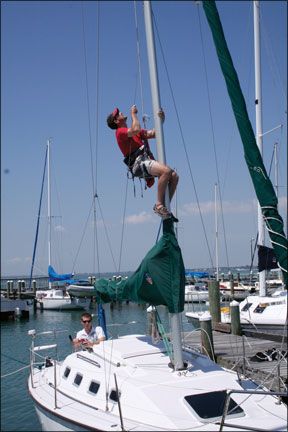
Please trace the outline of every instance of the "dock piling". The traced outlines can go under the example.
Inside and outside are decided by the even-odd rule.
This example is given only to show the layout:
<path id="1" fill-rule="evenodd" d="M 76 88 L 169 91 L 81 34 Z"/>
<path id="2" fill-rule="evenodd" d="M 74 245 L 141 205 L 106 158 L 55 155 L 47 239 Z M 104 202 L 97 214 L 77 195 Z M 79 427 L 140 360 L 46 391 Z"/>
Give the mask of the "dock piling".
<path id="1" fill-rule="evenodd" d="M 203 354 L 207 354 L 213 361 L 215 359 L 213 338 L 212 327 L 211 315 L 209 313 L 205 313 L 199 318 L 201 333 L 201 350 Z"/>
<path id="2" fill-rule="evenodd" d="M 242 334 L 242 332 L 240 318 L 239 304 L 237 301 L 233 300 L 230 304 L 231 325 L 231 332 L 232 334 L 241 336 Z"/>
<path id="3" fill-rule="evenodd" d="M 17 282 L 17 295 L 18 299 L 21 299 L 21 292 L 22 282 L 23 281 L 19 280 Z"/>
<path id="4" fill-rule="evenodd" d="M 221 321 L 220 299 L 219 282 L 220 281 L 215 280 L 210 280 L 208 281 L 209 301 L 209 306 L 210 312 L 212 319 L 212 324 L 214 325 Z"/>

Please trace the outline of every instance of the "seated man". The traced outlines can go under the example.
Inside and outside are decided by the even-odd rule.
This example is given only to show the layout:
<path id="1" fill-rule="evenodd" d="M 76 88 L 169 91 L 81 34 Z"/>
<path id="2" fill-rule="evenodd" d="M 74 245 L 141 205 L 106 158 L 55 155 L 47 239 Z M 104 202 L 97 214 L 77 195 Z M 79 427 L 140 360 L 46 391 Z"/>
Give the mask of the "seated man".
<path id="1" fill-rule="evenodd" d="M 83 329 L 77 332 L 76 338 L 73 339 L 73 343 L 75 346 L 84 345 L 84 347 L 91 348 L 95 345 L 105 340 L 105 335 L 103 330 L 101 326 L 92 327 L 92 316 L 89 312 L 84 312 L 81 316 L 81 322 L 83 326 Z"/>

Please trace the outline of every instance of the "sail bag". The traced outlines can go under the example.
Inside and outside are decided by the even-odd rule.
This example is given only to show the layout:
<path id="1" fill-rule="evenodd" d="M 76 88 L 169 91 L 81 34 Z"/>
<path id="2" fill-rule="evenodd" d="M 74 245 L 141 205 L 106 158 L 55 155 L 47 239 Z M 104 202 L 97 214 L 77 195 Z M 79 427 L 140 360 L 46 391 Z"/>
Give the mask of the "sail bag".
<path id="1" fill-rule="evenodd" d="M 184 311 L 185 281 L 185 269 L 181 251 L 175 235 L 172 219 L 163 220 L 163 234 L 161 238 L 147 254 L 134 274 L 127 279 L 122 281 L 108 280 L 103 278 L 96 281 L 94 286 L 96 299 L 97 302 L 126 301 L 130 301 L 138 303 L 148 303 L 155 306 L 160 305 L 165 305 L 170 313 L 178 313 Z"/>

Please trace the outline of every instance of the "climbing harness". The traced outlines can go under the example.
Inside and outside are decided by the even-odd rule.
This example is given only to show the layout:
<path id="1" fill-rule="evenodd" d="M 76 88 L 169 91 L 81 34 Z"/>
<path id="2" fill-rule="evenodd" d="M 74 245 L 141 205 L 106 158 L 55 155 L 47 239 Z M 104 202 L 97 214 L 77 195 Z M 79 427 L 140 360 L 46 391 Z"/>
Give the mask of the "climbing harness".
<path id="1" fill-rule="evenodd" d="M 154 177 L 149 174 L 146 167 L 145 162 L 150 160 L 154 160 L 154 157 L 151 151 L 147 140 L 143 140 L 144 144 L 135 151 L 127 155 L 123 160 L 126 165 L 128 169 L 127 175 L 128 179 L 132 179 L 134 187 L 134 196 L 136 196 L 136 192 L 134 180 L 135 176 L 139 178 L 141 189 L 141 195 L 143 198 L 143 189 L 141 179 L 145 179 L 145 191 L 148 187 L 152 187 L 154 183 Z"/>

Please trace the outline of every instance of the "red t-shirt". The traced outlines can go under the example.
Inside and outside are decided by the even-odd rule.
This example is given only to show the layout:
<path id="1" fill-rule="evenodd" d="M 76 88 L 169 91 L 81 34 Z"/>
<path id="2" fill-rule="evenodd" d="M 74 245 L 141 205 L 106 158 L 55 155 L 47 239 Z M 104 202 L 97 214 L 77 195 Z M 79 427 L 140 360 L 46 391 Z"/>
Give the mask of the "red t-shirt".
<path id="1" fill-rule="evenodd" d="M 116 131 L 116 137 L 118 145 L 120 149 L 124 156 L 125 157 L 137 150 L 140 147 L 144 144 L 144 141 L 143 141 L 146 137 L 146 130 L 142 129 L 141 130 L 138 134 L 131 137 L 128 137 L 128 128 L 122 127 L 124 128 L 118 128 Z"/>

